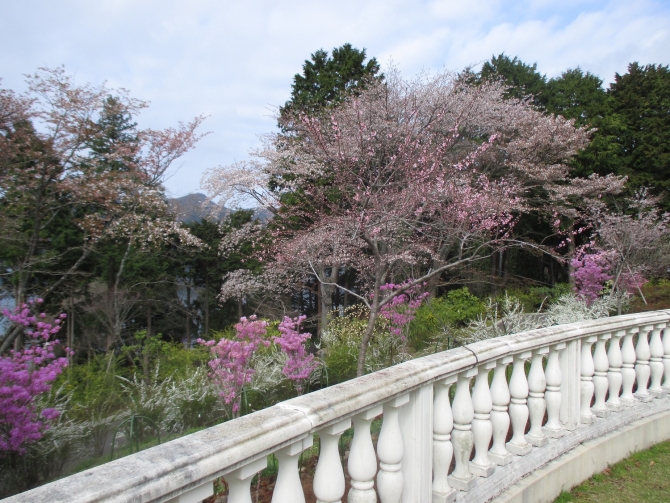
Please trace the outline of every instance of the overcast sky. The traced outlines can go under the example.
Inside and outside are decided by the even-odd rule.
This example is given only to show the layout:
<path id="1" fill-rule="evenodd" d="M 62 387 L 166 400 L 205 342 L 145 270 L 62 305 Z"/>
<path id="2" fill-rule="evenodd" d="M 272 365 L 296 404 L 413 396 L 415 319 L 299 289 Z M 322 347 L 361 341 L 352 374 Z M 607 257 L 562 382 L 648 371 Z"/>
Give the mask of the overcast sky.
<path id="1" fill-rule="evenodd" d="M 529 63 L 537 62 L 539 71 L 551 77 L 578 66 L 600 76 L 608 84 L 616 72 L 624 73 L 629 62 L 670 64 L 670 0 L 536 0 L 531 2 L 483 0 L 404 1 L 386 0 L 275 0 L 180 0 L 0 0 L 0 75 L 3 87 L 24 90 L 23 75 L 44 66 L 64 65 L 80 84 L 108 82 L 108 86 L 129 88 L 133 96 L 152 103 L 136 120 L 144 127 L 166 127 L 199 114 L 209 115 L 203 129 L 211 132 L 197 148 L 179 161 L 179 169 L 165 184 L 173 197 L 198 191 L 202 172 L 209 167 L 244 159 L 248 150 L 260 144 L 256 135 L 274 130 L 273 109 L 288 100 L 293 75 L 300 72 L 304 60 L 320 47 L 329 51 L 347 42 L 377 58 L 384 68 L 392 60 L 408 78 L 422 69 L 462 70 L 503 52 Z"/>

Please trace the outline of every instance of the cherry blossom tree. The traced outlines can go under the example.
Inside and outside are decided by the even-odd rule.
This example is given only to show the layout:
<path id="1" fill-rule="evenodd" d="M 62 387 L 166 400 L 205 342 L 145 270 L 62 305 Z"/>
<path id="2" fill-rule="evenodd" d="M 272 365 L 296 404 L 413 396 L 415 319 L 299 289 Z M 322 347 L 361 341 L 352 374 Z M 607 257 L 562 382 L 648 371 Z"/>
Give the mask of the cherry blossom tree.
<path id="1" fill-rule="evenodd" d="M 3 274 L 15 287 L 10 294 L 19 305 L 31 295 L 46 299 L 80 273 L 85 261 L 103 240 L 117 240 L 129 247 L 136 246 L 145 248 L 168 240 L 198 246 L 200 242 L 178 225 L 170 214 L 162 189 L 161 182 L 175 160 L 192 148 L 202 135 L 197 132 L 204 117 L 196 117 L 193 121 L 163 130 L 131 128 L 132 141 L 111 141 L 109 137 L 109 117 L 130 117 L 148 106 L 144 102 L 131 98 L 125 89 L 109 89 L 105 86 L 77 85 L 63 68 L 43 69 L 27 77 L 28 91 L 24 96 L 0 88 L 0 204 L 2 208 L 0 234 L 3 244 L 2 261 L 7 269 Z M 16 325 L 4 338 L 0 347 L 0 353 L 5 352 L 21 331 Z M 62 242 L 63 232 L 71 239 L 60 248 L 55 244 Z"/>
<path id="2" fill-rule="evenodd" d="M 628 208 L 620 208 L 610 211 L 603 205 L 593 207 L 590 216 L 594 232 L 592 241 L 586 244 L 578 253 L 574 261 L 578 293 L 592 301 L 601 291 L 606 280 L 611 282 L 610 294 L 616 297 L 618 313 L 621 314 L 623 299 L 630 293 L 641 293 L 641 287 L 650 277 L 665 277 L 670 266 L 670 228 L 668 224 L 670 217 L 667 213 L 660 214 L 658 210 L 657 199 L 649 197 L 645 190 L 641 190 L 629 201 Z"/>
<path id="3" fill-rule="evenodd" d="M 247 273 L 229 276 L 223 285 L 222 298 L 248 294 L 255 289 L 284 288 L 289 281 L 297 284 L 309 275 L 348 292 L 369 308 L 368 326 L 359 351 L 358 374 L 364 373 L 365 354 L 377 317 L 394 298 L 436 276 L 470 267 L 498 250 L 512 246 L 540 247 L 514 237 L 513 230 L 519 215 L 529 208 L 529 199 L 541 189 L 545 211 L 556 211 L 583 186 L 589 188 L 619 182 L 594 178 L 568 185 L 566 160 L 589 142 L 587 133 L 568 120 L 540 113 L 524 100 L 503 99 L 504 89 L 496 82 L 473 86 L 448 73 L 424 75 L 407 82 L 393 69 L 384 83 L 372 82 L 357 96 L 352 96 L 333 109 L 308 115 L 298 112 L 281 116 L 290 133 L 265 136 L 265 145 L 247 163 L 211 170 L 202 183 L 211 197 L 232 203 L 251 198 L 278 214 L 273 221 L 273 243 L 263 251 L 266 278 Z M 358 271 L 359 286 L 349 290 L 324 278 L 320 271 L 331 264 L 340 264 Z M 405 280 L 400 288 L 382 291 L 384 284 Z M 290 206 L 286 201 L 299 196 L 303 204 Z"/>

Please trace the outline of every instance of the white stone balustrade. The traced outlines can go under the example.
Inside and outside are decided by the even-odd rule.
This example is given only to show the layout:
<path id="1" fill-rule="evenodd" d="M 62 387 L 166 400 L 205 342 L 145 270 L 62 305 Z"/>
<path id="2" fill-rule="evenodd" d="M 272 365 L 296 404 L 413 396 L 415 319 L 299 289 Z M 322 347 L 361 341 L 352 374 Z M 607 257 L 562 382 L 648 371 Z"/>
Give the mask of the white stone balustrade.
<path id="1" fill-rule="evenodd" d="M 627 330 L 623 338 L 621 350 L 622 354 L 622 366 L 621 370 L 622 378 L 622 391 L 620 397 L 620 402 L 628 407 L 634 406 L 637 401 L 633 394 L 633 389 L 635 382 L 636 374 L 634 368 L 636 360 L 636 356 L 635 347 L 633 343 L 633 337 L 640 331 L 640 327 L 634 327 Z"/>
<path id="2" fill-rule="evenodd" d="M 213 481 L 222 475 L 229 487 L 228 503 L 252 503 L 251 480 L 267 466 L 267 455 L 275 454 L 279 468 L 272 498 L 273 503 L 304 503 L 303 485 L 310 480 L 298 470 L 298 458 L 317 436 L 321 447 L 311 487 L 319 503 L 402 503 L 424 502 L 441 503 L 487 501 L 543 463 L 562 455 L 571 444 L 580 446 L 584 435 L 606 430 L 609 423 L 626 424 L 655 410 L 670 412 L 670 310 L 608 318 L 496 338 L 408 362 L 284 402 L 271 407 L 63 479 L 5 500 L 9 503 L 31 503 L 37 501 L 77 503 L 123 501 L 196 503 L 213 494 Z M 354 428 L 347 463 L 352 489 L 345 495 L 345 474 L 339 445 L 340 437 L 353 424 Z M 373 419 L 383 413 L 382 428 L 375 450 L 370 430 Z M 505 441 L 511 425 L 513 435 L 506 445 Z M 508 366 L 512 364 L 511 377 L 507 383 Z M 449 397 L 456 387 L 452 405 Z M 452 459 L 456 467 L 449 473 Z"/>
<path id="3" fill-rule="evenodd" d="M 496 362 L 489 362 L 479 366 L 472 393 L 474 416 L 472 423 L 473 440 L 475 451 L 475 455 L 473 459 L 470 463 L 470 471 L 475 475 L 482 477 L 488 477 L 495 471 L 495 464 L 489 459 L 488 452 L 492 437 L 492 431 L 493 429 L 490 417 L 493 405 L 491 393 L 489 386 L 488 377 L 491 369 L 496 366 Z"/>
<path id="4" fill-rule="evenodd" d="M 670 392 L 670 328 L 666 327 L 663 331 L 663 336 L 662 340 L 663 346 L 663 355 L 664 377 L 662 388 L 667 392 Z"/>
<path id="5" fill-rule="evenodd" d="M 381 503 L 400 503 L 403 490 L 403 475 L 401 467 L 404 451 L 403 441 L 399 421 L 399 409 L 409 401 L 409 395 L 405 394 L 386 403 L 383 407 L 383 422 L 377 445 L 377 453 L 380 463 L 380 468 L 377 478 L 377 487 Z"/>
<path id="6" fill-rule="evenodd" d="M 476 478 L 469 470 L 469 460 L 473 447 L 472 422 L 474 418 L 474 409 L 469 388 L 471 379 L 479 372 L 474 368 L 458 374 L 457 386 L 452 408 L 453 414 L 454 428 L 452 432 L 452 443 L 454 448 L 455 464 L 455 469 L 449 477 L 449 482 L 451 486 L 462 491 L 469 491 L 476 484 Z"/>
<path id="7" fill-rule="evenodd" d="M 225 476 L 229 491 L 228 498 L 228 503 L 252 503 L 250 491 L 250 485 L 252 480 L 255 475 L 267 467 L 267 459 L 263 458 L 252 462 L 236 470 Z M 302 487 L 299 492 L 302 493 Z M 303 499 L 304 502 L 304 494 Z"/>
<path id="8" fill-rule="evenodd" d="M 313 489 L 318 503 L 341 503 L 345 490 L 345 479 L 338 446 L 340 437 L 344 432 L 351 427 L 351 420 L 347 419 L 318 431 L 320 442 L 320 452 L 313 482 Z"/>
<path id="9" fill-rule="evenodd" d="M 449 395 L 449 391 L 452 385 L 457 380 L 457 376 L 451 376 L 435 383 L 433 418 L 433 471 L 432 494 L 432 503 L 452 503 L 456 497 L 456 490 L 450 487 L 448 480 L 448 473 L 453 457 L 453 446 L 451 440 L 451 435 L 453 428 L 453 418 Z"/>
<path id="10" fill-rule="evenodd" d="M 377 503 L 377 496 L 374 488 L 374 479 L 377 472 L 377 459 L 371 436 L 370 427 L 373 419 L 382 413 L 382 406 L 377 406 L 353 417 L 354 429 L 354 435 L 351 445 L 348 463 L 348 471 L 351 478 L 351 488 L 348 495 L 348 503 Z"/>
<path id="11" fill-rule="evenodd" d="M 662 380 L 664 371 L 663 358 L 663 344 L 661 338 L 661 333 L 666 326 L 666 324 L 656 324 L 651 332 L 650 343 L 650 360 L 651 382 L 648 391 L 653 397 L 661 397 L 665 392 L 662 387 Z"/>
<path id="12" fill-rule="evenodd" d="M 279 468 L 274 491 L 271 503 L 304 503 L 305 499 L 300 476 L 298 463 L 300 454 L 306 449 L 313 445 L 313 438 L 311 434 L 309 436 L 275 452 L 279 464 Z"/>
<path id="13" fill-rule="evenodd" d="M 535 447 L 540 447 L 548 444 L 548 439 L 545 435 L 542 429 L 542 424 L 546 410 L 545 394 L 546 388 L 546 382 L 545 373 L 543 367 L 543 356 L 549 353 L 550 348 L 546 347 L 533 351 L 531 362 L 531 367 L 528 376 L 529 395 L 528 399 L 528 403 L 530 422 L 530 428 L 528 432 L 525 436 L 526 440 Z"/>
<path id="14" fill-rule="evenodd" d="M 594 415 L 591 410 L 591 403 L 594 392 L 593 376 L 594 372 L 594 364 L 591 352 L 591 348 L 593 344 L 597 340 L 597 336 L 589 336 L 581 340 L 582 347 L 581 356 L 581 396 L 580 421 L 584 424 L 589 424 L 592 422 Z"/>
<path id="15" fill-rule="evenodd" d="M 598 336 L 593 356 L 594 369 L 593 382 L 594 388 L 595 402 L 591 409 L 592 413 L 599 417 L 607 417 L 611 414 L 611 410 L 607 405 L 605 400 L 607 395 L 609 384 L 608 374 L 609 368 L 609 361 L 606 349 L 606 344 L 607 340 L 611 339 L 611 334 L 607 333 Z"/>
<path id="16" fill-rule="evenodd" d="M 651 372 L 650 369 L 650 348 L 648 339 L 648 335 L 654 326 L 643 326 L 638 334 L 638 339 L 635 351 L 636 353 L 635 376 L 636 374 L 637 388 L 634 397 L 643 402 L 651 401 L 653 397 L 648 391 L 648 385 Z"/>
<path id="17" fill-rule="evenodd" d="M 507 450 L 513 454 L 520 456 L 526 455 L 531 451 L 532 445 L 525 439 L 525 429 L 529 416 L 529 412 L 527 401 L 529 390 L 527 378 L 525 372 L 525 362 L 532 356 L 532 352 L 529 351 L 514 355 L 512 375 L 509 384 L 511 399 L 509 407 L 509 413 L 511 421 L 513 433 L 512 437 L 506 445 Z"/>
<path id="18" fill-rule="evenodd" d="M 561 343 L 550 346 L 545 373 L 546 388 L 544 398 L 545 398 L 547 413 L 547 423 L 543 426 L 542 431 L 546 437 L 554 438 L 558 438 L 564 435 L 565 431 L 562 426 L 560 420 L 560 412 L 562 401 L 561 387 L 562 383 L 562 375 L 560 363 L 560 352 L 566 348 L 566 343 Z"/>
<path id="19" fill-rule="evenodd" d="M 613 411 L 618 412 L 624 409 L 624 404 L 620 401 L 619 396 L 621 392 L 622 384 L 622 376 L 621 371 L 623 363 L 620 341 L 626 332 L 623 330 L 619 330 L 612 333 L 607 354 L 609 366 L 607 375 L 608 381 L 609 396 L 606 403 L 608 407 Z"/>
<path id="20" fill-rule="evenodd" d="M 506 368 L 513 359 L 512 355 L 497 360 L 493 378 L 491 383 L 492 409 L 490 416 L 492 425 L 492 429 L 493 443 L 489 452 L 489 459 L 493 462 L 500 466 L 508 465 L 513 459 L 513 455 L 507 451 L 505 443 L 507 434 L 510 426 L 510 419 L 508 409 L 511 397 L 506 377 Z"/>

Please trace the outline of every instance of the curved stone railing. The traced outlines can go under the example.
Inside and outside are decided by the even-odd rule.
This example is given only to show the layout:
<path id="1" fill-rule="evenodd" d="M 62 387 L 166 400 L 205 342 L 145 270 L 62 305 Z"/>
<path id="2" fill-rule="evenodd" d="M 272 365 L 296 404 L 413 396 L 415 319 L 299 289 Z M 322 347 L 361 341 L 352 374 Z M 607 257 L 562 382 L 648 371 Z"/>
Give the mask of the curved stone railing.
<path id="1" fill-rule="evenodd" d="M 60 480 L 5 500 L 9 502 L 199 502 L 213 493 L 213 479 L 223 476 L 229 487 L 228 503 L 251 503 L 250 484 L 254 475 L 266 466 L 268 454 L 275 453 L 280 465 L 272 501 L 276 503 L 305 502 L 298 467 L 298 456 L 319 436 L 320 452 L 312 487 L 320 503 L 336 503 L 345 497 L 345 477 L 338 446 L 339 436 L 353 425 L 354 433 L 347 464 L 351 485 L 347 502 L 416 502 L 487 501 L 530 472 L 585 440 L 647 415 L 670 410 L 670 401 L 664 396 L 670 389 L 670 328 L 670 311 L 657 311 L 542 329 L 492 339 L 411 361 L 281 403 L 274 406 Z M 383 420 L 376 451 L 370 434 L 371 421 L 382 413 Z M 455 394 L 450 404 L 450 387 L 455 386 Z M 449 473 L 453 458 L 456 467 Z"/>

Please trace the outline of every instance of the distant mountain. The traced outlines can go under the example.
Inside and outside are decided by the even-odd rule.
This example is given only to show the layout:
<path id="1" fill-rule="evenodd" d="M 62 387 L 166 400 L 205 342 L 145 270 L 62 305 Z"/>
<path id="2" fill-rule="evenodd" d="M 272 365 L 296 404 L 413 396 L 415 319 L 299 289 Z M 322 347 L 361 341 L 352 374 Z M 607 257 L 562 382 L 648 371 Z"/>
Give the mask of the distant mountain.
<path id="1" fill-rule="evenodd" d="M 208 201 L 206 196 L 201 193 L 193 193 L 182 197 L 167 199 L 171 209 L 178 215 L 178 221 L 185 223 L 190 223 L 199 221 L 206 218 L 213 219 L 220 222 L 232 211 L 228 208 L 220 208 L 216 205 Z M 268 210 L 260 209 L 255 212 L 254 218 L 265 222 L 271 218 L 271 214 Z"/>

